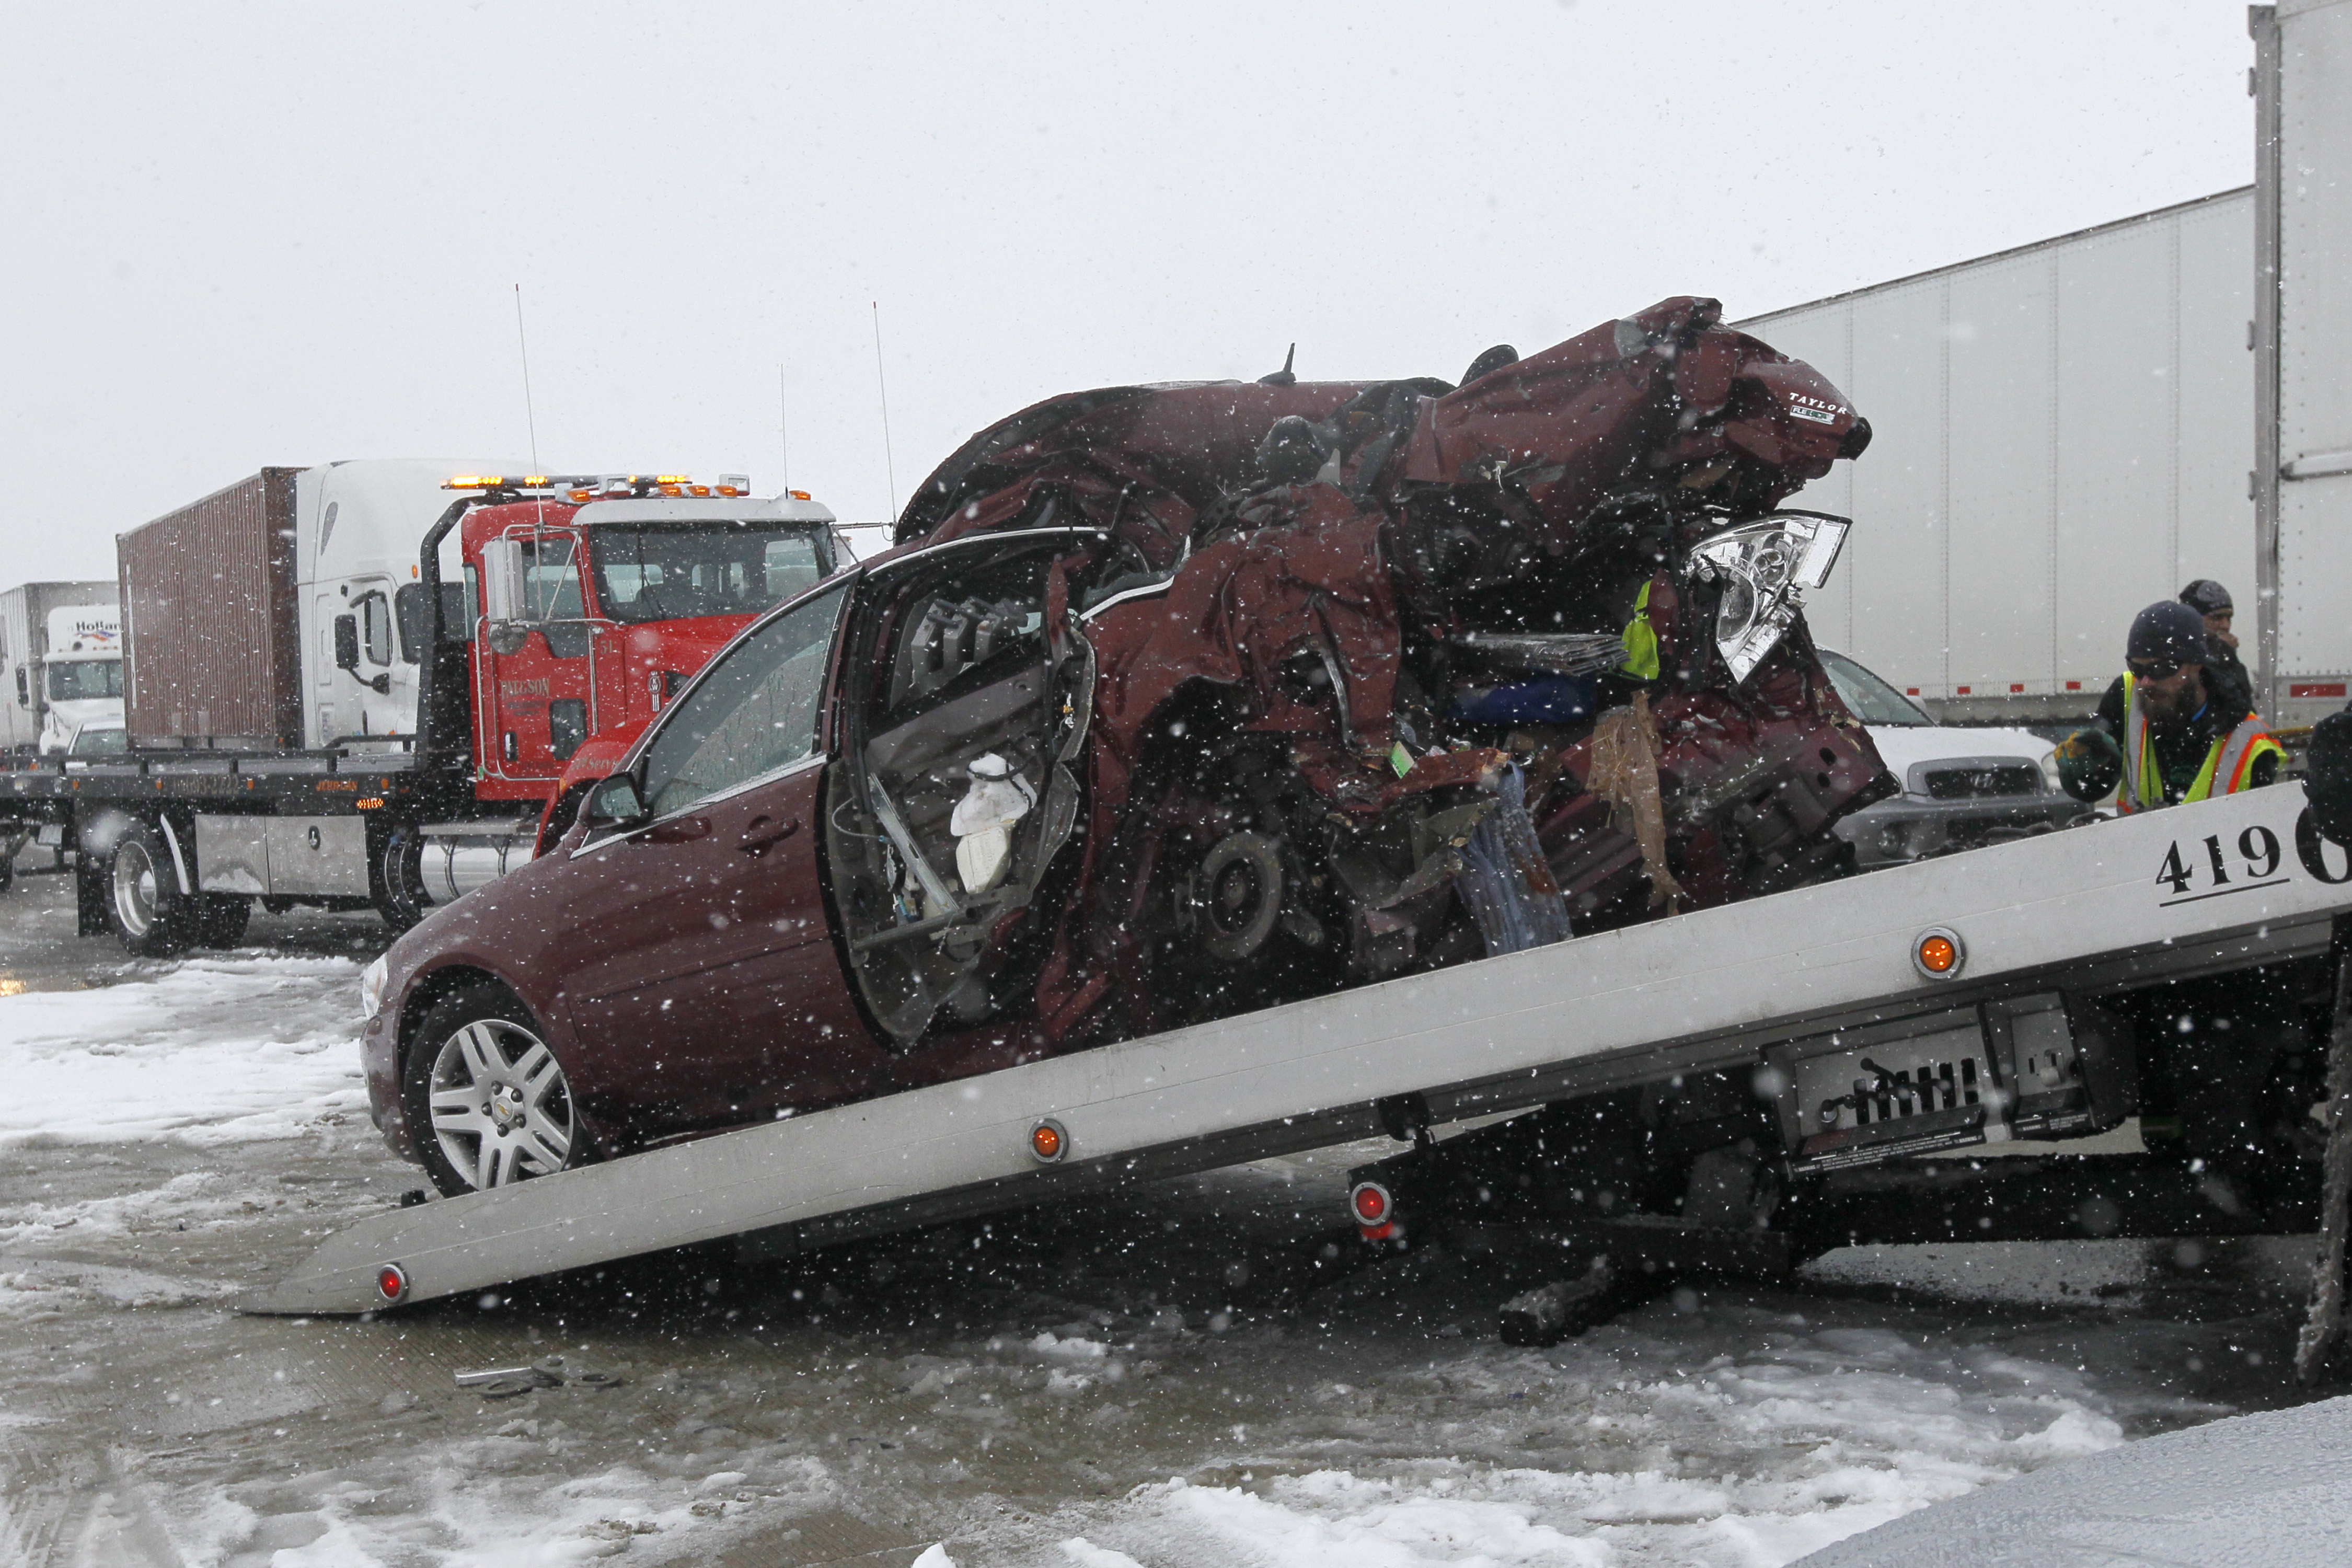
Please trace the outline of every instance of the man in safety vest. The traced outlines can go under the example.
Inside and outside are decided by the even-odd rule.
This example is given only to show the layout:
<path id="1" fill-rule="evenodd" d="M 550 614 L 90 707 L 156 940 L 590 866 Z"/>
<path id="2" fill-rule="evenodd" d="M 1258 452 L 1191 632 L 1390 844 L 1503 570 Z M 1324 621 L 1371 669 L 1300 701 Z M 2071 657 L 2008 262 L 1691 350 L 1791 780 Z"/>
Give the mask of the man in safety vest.
<path id="1" fill-rule="evenodd" d="M 2174 599 L 2149 605 L 2136 617 L 2127 638 L 2126 668 L 2100 701 L 2096 728 L 2075 732 L 2058 750 L 2062 784 L 2078 799 L 2099 802 L 2114 791 L 2118 812 L 2128 813 L 2207 799 L 2274 783 L 2285 752 L 2254 713 L 2245 687 L 2223 670 L 2208 671 L 2209 644 L 2205 619 L 2195 607 Z"/>

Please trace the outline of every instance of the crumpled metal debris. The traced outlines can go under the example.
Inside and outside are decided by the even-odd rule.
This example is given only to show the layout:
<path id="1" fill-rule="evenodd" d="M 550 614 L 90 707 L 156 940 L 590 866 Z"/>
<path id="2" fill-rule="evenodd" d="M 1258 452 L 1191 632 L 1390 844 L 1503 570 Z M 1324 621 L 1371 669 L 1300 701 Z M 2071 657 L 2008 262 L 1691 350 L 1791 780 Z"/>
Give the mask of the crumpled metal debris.
<path id="1" fill-rule="evenodd" d="M 562 1355 L 552 1355 L 516 1366 L 455 1373 L 456 1384 L 462 1389 L 474 1389 L 488 1399 L 511 1398 L 538 1389 L 568 1386 L 609 1387 L 617 1385 L 623 1380 L 606 1372 L 569 1363 Z"/>
<path id="2" fill-rule="evenodd" d="M 1844 520 L 1779 510 L 1791 493 L 1867 446 L 1869 427 L 1825 377 L 1721 322 L 1715 300 L 1677 297 L 1524 359 L 1504 347 L 1479 355 L 1468 382 L 1173 384 L 1103 389 L 1048 400 L 977 435 L 921 485 L 897 525 L 901 542 L 1049 525 L 1084 529 L 1055 568 L 1045 615 L 1060 670 L 1084 660 L 1093 673 L 1083 754 L 1084 802 L 1061 868 L 1030 879 L 1053 893 L 1003 916 L 975 965 L 998 997 L 1024 962 L 1034 1045 L 1062 1049 L 1843 874 L 1844 850 L 1830 825 L 1894 787 L 1815 657 L 1800 606 L 1834 563 Z"/>

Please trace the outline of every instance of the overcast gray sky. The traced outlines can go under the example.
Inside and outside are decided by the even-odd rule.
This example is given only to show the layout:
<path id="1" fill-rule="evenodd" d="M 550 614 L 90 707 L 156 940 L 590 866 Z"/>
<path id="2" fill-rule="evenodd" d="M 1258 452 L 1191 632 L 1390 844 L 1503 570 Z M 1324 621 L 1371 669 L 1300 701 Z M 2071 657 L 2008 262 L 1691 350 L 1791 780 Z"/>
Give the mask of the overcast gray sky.
<path id="1" fill-rule="evenodd" d="M 908 5 L 514 4 L 59 5 L 5 0 L 9 64 L 0 100 L 0 258 L 9 349 L 0 395 L 0 582 L 113 573 L 112 535 L 263 466 L 368 457 L 529 455 L 512 288 L 523 285 L 541 461 L 549 468 L 748 469 L 763 492 L 781 485 L 779 367 L 790 416 L 790 479 L 858 522 L 890 510 L 870 307 L 879 301 L 897 499 L 972 430 L 1055 391 L 1124 382 L 1261 375 L 1296 339 L 1303 377 L 1446 376 L 1496 340 L 1529 351 L 1671 293 L 1712 293 L 1744 316 L 2230 187 L 2252 177 L 2251 48 L 2239 0 L 1738 3 L 1493 0 L 1414 5 Z"/>

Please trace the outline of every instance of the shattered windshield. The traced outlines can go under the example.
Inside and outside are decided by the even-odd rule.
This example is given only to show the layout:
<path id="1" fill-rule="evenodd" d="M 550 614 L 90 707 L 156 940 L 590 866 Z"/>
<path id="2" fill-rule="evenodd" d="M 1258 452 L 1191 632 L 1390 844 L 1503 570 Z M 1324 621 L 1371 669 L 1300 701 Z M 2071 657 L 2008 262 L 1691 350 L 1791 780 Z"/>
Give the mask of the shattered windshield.
<path id="1" fill-rule="evenodd" d="M 628 623 L 755 614 L 814 584 L 827 574 L 820 534 L 806 527 L 720 521 L 664 526 L 605 526 L 594 531 L 592 555 L 600 605 L 610 618 Z"/>
<path id="2" fill-rule="evenodd" d="M 47 668 L 48 699 L 52 701 L 86 700 L 122 696 L 121 660 L 110 658 L 52 662 Z"/>

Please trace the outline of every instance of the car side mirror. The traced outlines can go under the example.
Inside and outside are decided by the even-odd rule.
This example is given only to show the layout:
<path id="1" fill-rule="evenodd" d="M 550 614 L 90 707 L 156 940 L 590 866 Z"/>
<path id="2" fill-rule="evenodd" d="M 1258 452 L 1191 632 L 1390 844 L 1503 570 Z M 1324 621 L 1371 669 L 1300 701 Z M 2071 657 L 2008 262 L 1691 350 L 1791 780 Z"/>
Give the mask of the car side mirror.
<path id="1" fill-rule="evenodd" d="M 634 778 L 624 773 L 608 778 L 593 788 L 582 814 L 582 819 L 593 827 L 628 826 L 643 821 L 649 815 L 638 793 Z"/>
<path id="2" fill-rule="evenodd" d="M 353 614 L 343 614 L 335 617 L 333 628 L 334 659 L 338 668 L 356 674 L 360 665 L 360 640 L 357 616 Z"/>

